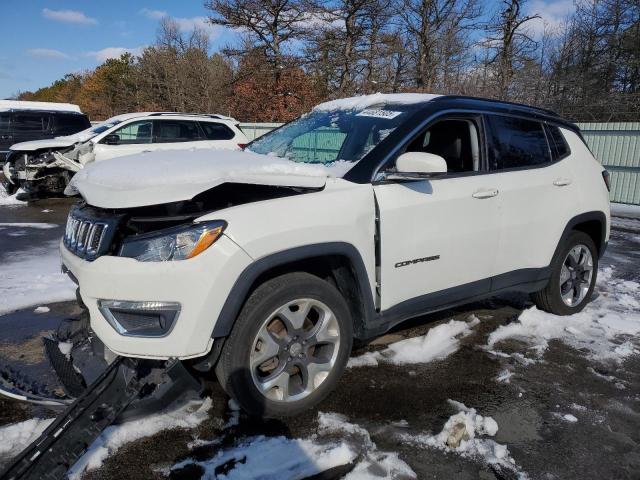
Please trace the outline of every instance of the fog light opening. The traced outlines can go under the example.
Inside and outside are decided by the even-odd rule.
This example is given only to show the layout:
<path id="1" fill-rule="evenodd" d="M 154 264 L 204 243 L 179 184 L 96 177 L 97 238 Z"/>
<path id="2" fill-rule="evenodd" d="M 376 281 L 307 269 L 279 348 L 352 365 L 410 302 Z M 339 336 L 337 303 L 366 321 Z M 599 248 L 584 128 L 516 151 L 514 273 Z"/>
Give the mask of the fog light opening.
<path id="1" fill-rule="evenodd" d="M 124 336 L 147 337 L 162 337 L 168 335 L 173 327 L 180 312 L 180 304 L 175 302 L 145 301 L 138 302 L 114 300 L 98 300 L 98 306 L 100 311 L 109 324 L 120 334 Z"/>

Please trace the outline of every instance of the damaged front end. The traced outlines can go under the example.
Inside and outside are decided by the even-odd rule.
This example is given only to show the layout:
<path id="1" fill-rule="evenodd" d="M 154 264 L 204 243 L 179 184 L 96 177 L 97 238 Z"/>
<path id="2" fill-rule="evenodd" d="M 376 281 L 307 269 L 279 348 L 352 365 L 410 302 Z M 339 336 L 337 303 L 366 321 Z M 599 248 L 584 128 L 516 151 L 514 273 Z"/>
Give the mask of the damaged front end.
<path id="1" fill-rule="evenodd" d="M 93 142 L 83 142 L 60 150 L 49 149 L 30 151 L 11 151 L 3 168 L 3 172 L 7 182 L 15 189 L 20 188 L 30 197 L 40 197 L 52 195 L 62 195 L 72 176 L 86 165 L 94 160 Z"/>

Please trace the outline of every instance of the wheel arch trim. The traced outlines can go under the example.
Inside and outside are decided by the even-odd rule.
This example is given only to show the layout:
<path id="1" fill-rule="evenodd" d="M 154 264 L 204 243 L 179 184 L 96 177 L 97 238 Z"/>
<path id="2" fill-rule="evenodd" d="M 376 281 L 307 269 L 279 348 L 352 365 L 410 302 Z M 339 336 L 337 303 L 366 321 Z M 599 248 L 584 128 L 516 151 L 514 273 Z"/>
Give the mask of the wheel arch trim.
<path id="1" fill-rule="evenodd" d="M 594 241 L 598 250 L 598 257 L 602 258 L 606 249 L 607 244 L 606 240 L 607 226 L 607 218 L 604 212 L 600 211 L 589 211 L 575 216 L 569 220 L 561 236 L 551 261 L 556 258 L 560 250 L 566 242 L 571 232 L 576 230 L 576 226 L 589 222 L 597 221 L 600 226 L 600 237 L 599 242 Z"/>
<path id="2" fill-rule="evenodd" d="M 375 314 L 373 295 L 365 264 L 360 253 L 354 245 L 344 242 L 328 242 L 301 246 L 274 253 L 256 260 L 244 269 L 235 282 L 220 312 L 211 334 L 212 339 L 228 336 L 245 301 L 250 293 L 251 287 L 261 275 L 273 269 L 293 262 L 320 257 L 339 256 L 346 257 L 351 264 L 360 293 L 363 297 L 365 322 Z"/>

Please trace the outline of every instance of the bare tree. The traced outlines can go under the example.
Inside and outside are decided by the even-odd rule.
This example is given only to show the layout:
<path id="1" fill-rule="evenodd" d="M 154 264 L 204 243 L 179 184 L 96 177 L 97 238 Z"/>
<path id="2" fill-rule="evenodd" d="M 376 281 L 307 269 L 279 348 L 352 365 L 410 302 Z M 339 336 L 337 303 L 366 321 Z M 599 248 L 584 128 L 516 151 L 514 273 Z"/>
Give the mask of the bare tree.
<path id="1" fill-rule="evenodd" d="M 488 27 L 489 35 L 487 39 L 488 48 L 495 53 L 488 63 L 494 64 L 496 81 L 496 97 L 503 99 L 509 98 L 512 81 L 516 69 L 531 58 L 537 46 L 537 42 L 533 40 L 524 27 L 526 23 L 534 19 L 540 18 L 539 14 L 527 15 L 523 13 L 524 0 L 502 0 L 502 7 L 495 20 L 490 23 Z"/>
<path id="2" fill-rule="evenodd" d="M 211 11 L 210 23 L 240 30 L 246 32 L 253 43 L 252 47 L 257 47 L 262 49 L 272 65 L 273 73 L 277 81 L 282 70 L 285 66 L 285 47 L 287 43 L 301 36 L 302 32 L 302 23 L 305 18 L 304 8 L 301 0 L 207 0 L 205 7 Z"/>
<path id="3" fill-rule="evenodd" d="M 396 14 L 401 28 L 405 30 L 412 48 L 414 65 L 414 85 L 419 90 L 433 91 L 437 86 L 438 75 L 445 69 L 444 76 L 448 77 L 451 73 L 452 61 L 454 57 L 464 51 L 468 45 L 464 42 L 464 33 L 476 26 L 480 11 L 476 0 L 399 0 L 396 7 Z"/>

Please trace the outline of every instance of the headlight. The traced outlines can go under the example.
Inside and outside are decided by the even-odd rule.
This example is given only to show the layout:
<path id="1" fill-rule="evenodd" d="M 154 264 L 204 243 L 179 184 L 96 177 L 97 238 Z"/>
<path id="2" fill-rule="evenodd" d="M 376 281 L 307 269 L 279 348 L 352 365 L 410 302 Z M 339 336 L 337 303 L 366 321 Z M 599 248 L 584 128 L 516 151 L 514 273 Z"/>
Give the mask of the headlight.
<path id="1" fill-rule="evenodd" d="M 120 256 L 134 258 L 140 261 L 157 261 L 183 260 L 195 257 L 207 249 L 219 238 L 226 227 L 226 221 L 210 221 L 184 226 L 175 227 L 151 233 L 136 236 L 125 239 L 119 253 Z"/>

